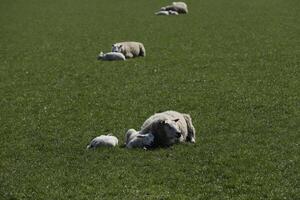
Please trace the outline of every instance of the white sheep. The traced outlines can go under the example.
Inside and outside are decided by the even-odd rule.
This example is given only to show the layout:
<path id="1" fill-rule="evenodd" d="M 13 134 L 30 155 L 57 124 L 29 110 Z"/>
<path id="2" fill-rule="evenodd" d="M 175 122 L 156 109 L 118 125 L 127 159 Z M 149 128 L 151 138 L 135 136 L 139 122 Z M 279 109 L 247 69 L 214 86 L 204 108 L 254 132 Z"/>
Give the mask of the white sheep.
<path id="1" fill-rule="evenodd" d="M 125 56 L 121 53 L 117 52 L 110 52 L 103 54 L 105 53 L 101 52 L 100 53 L 97 58 L 98 60 L 102 59 L 100 60 L 109 61 L 122 60 L 126 60 Z"/>
<path id="2" fill-rule="evenodd" d="M 179 15 L 177 11 L 169 10 L 168 13 L 169 11 L 169 15 Z"/>
<path id="3" fill-rule="evenodd" d="M 179 6 L 186 8 L 187 8 L 187 4 L 184 2 L 173 2 L 172 5 Z"/>
<path id="4" fill-rule="evenodd" d="M 125 140 L 126 148 L 130 148 L 128 149 L 135 148 L 142 148 L 147 149 L 145 148 L 151 147 L 152 143 L 154 142 L 154 138 L 153 134 L 149 133 L 141 134 L 135 130 L 133 129 L 129 129 L 126 134 L 125 136 Z"/>
<path id="5" fill-rule="evenodd" d="M 172 5 L 169 5 L 161 8 L 160 10 L 163 11 L 168 11 L 170 10 L 178 12 L 180 14 L 186 14 L 188 13 L 188 9 L 186 4 L 183 2 L 173 2 Z"/>
<path id="6" fill-rule="evenodd" d="M 146 51 L 143 44 L 139 42 L 120 42 L 112 45 L 112 52 L 118 52 L 124 54 L 126 58 L 131 58 L 139 56 L 146 56 Z"/>
<path id="7" fill-rule="evenodd" d="M 106 135 L 102 135 L 97 137 L 93 139 L 87 147 L 87 149 L 101 147 L 114 147 L 118 145 L 118 138 L 112 135 L 113 134 L 110 134 Z"/>
<path id="8" fill-rule="evenodd" d="M 156 15 L 169 15 L 169 11 L 159 11 L 154 14 Z"/>
<path id="9" fill-rule="evenodd" d="M 157 113 L 148 118 L 141 127 L 140 134 L 144 134 L 151 133 L 154 135 L 154 142 L 153 146 L 170 146 L 176 143 L 181 142 L 188 142 L 195 143 L 196 135 L 195 129 L 192 123 L 191 117 L 187 114 L 181 113 L 174 111 L 166 111 L 161 113 Z"/>
<path id="10" fill-rule="evenodd" d="M 165 16 L 172 15 L 178 15 L 178 12 L 171 10 L 167 10 L 169 11 L 159 11 L 154 14 L 157 15 L 161 15 Z"/>

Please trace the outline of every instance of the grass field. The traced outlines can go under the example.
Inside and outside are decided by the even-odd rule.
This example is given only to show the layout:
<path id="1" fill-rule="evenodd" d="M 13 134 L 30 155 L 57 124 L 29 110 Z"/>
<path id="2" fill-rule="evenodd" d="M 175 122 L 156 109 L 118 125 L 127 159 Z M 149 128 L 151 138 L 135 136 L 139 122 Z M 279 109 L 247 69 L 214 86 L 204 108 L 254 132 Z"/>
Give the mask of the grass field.
<path id="1" fill-rule="evenodd" d="M 153 13 L 171 1 L 155 0 L 0 0 L 0 198 L 13 200 L 32 199 L 102 199 L 240 199 L 247 200 L 262 199 L 295 200 L 300 198 L 300 83 L 299 67 L 300 45 L 300 0 L 187 0 L 190 14 L 181 16 L 157 17 Z M 85 151 L 86 144 L 95 136 L 110 132 L 115 133 L 122 144 L 125 131 L 130 128 L 138 129 L 147 117 L 157 112 L 171 109 L 191 114 L 197 133 L 197 143 L 176 145 L 169 149 L 159 149 L 151 151 L 129 150 L 121 148 Z M 146 46 L 147 56 L 122 62 L 100 62 L 95 59 L 100 51 L 108 52 L 113 43 L 125 40 L 141 41 Z"/>

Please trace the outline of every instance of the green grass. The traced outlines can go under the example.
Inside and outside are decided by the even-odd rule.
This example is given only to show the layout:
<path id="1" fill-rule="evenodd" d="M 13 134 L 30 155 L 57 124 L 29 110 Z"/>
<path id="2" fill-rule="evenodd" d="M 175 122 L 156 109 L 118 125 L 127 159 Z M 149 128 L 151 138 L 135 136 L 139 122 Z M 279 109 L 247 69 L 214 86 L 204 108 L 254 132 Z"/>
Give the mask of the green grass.
<path id="1" fill-rule="evenodd" d="M 0 11 L 0 198 L 13 200 L 30 199 L 205 199 L 285 199 L 294 200 L 299 199 L 300 116 L 299 67 L 300 2 L 296 0 L 214 0 L 187 0 L 190 13 L 182 16 L 158 17 L 153 13 L 171 1 L 151 0 L 50 0 L 1 0 Z M 95 136 L 110 132 L 115 133 L 123 144 L 125 131 L 130 128 L 138 129 L 146 118 L 156 112 L 170 109 L 191 114 L 197 133 L 197 143 L 193 145 L 185 144 L 152 151 L 130 150 L 120 148 L 85 151 L 86 144 Z M 95 59 L 100 51 L 108 52 L 113 43 L 125 40 L 141 41 L 146 46 L 147 56 L 122 62 L 100 62 Z"/>

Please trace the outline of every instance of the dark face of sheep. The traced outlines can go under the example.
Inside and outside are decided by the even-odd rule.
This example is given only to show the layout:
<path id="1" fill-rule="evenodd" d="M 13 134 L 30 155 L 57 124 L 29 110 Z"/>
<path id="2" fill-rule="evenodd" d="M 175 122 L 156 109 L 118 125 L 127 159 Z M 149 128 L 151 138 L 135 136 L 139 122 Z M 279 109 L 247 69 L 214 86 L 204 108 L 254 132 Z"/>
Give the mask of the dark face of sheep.
<path id="1" fill-rule="evenodd" d="M 122 45 L 120 44 L 116 44 L 112 45 L 112 52 L 121 52 Z"/>
<path id="2" fill-rule="evenodd" d="M 181 132 L 179 128 L 177 123 L 179 120 L 180 119 L 176 119 L 174 120 L 167 120 L 163 122 L 164 131 L 166 132 L 168 137 L 173 138 L 177 138 L 177 139 L 181 137 Z"/>

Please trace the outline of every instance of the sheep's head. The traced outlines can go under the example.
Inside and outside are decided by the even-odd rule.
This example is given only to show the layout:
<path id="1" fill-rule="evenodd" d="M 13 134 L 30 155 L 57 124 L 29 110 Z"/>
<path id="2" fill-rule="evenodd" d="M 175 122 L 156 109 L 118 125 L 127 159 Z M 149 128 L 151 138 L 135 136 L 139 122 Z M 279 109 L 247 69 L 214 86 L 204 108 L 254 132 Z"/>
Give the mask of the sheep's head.
<path id="1" fill-rule="evenodd" d="M 102 51 L 101 51 L 97 57 L 97 61 L 98 60 L 102 59 L 104 55 Z"/>
<path id="2" fill-rule="evenodd" d="M 128 144 L 129 141 L 132 140 L 133 137 L 139 133 L 134 129 L 130 129 L 126 132 L 125 137 L 125 144 Z"/>
<path id="3" fill-rule="evenodd" d="M 154 135 L 150 133 L 146 133 L 148 134 L 139 134 L 137 137 L 137 138 L 142 139 L 143 146 L 151 146 L 152 142 L 153 144 L 154 139 Z"/>
<path id="4" fill-rule="evenodd" d="M 180 130 L 177 121 L 178 123 L 179 119 L 169 120 L 170 119 L 163 121 L 162 120 L 161 124 L 168 137 L 173 138 L 177 138 L 177 139 L 181 137 L 181 132 Z"/>
<path id="5" fill-rule="evenodd" d="M 112 52 L 121 52 L 121 49 L 123 45 L 121 44 L 115 43 L 117 44 L 113 44 L 112 47 Z"/>
<path id="6" fill-rule="evenodd" d="M 166 11 L 166 7 L 161 7 L 160 11 Z"/>

